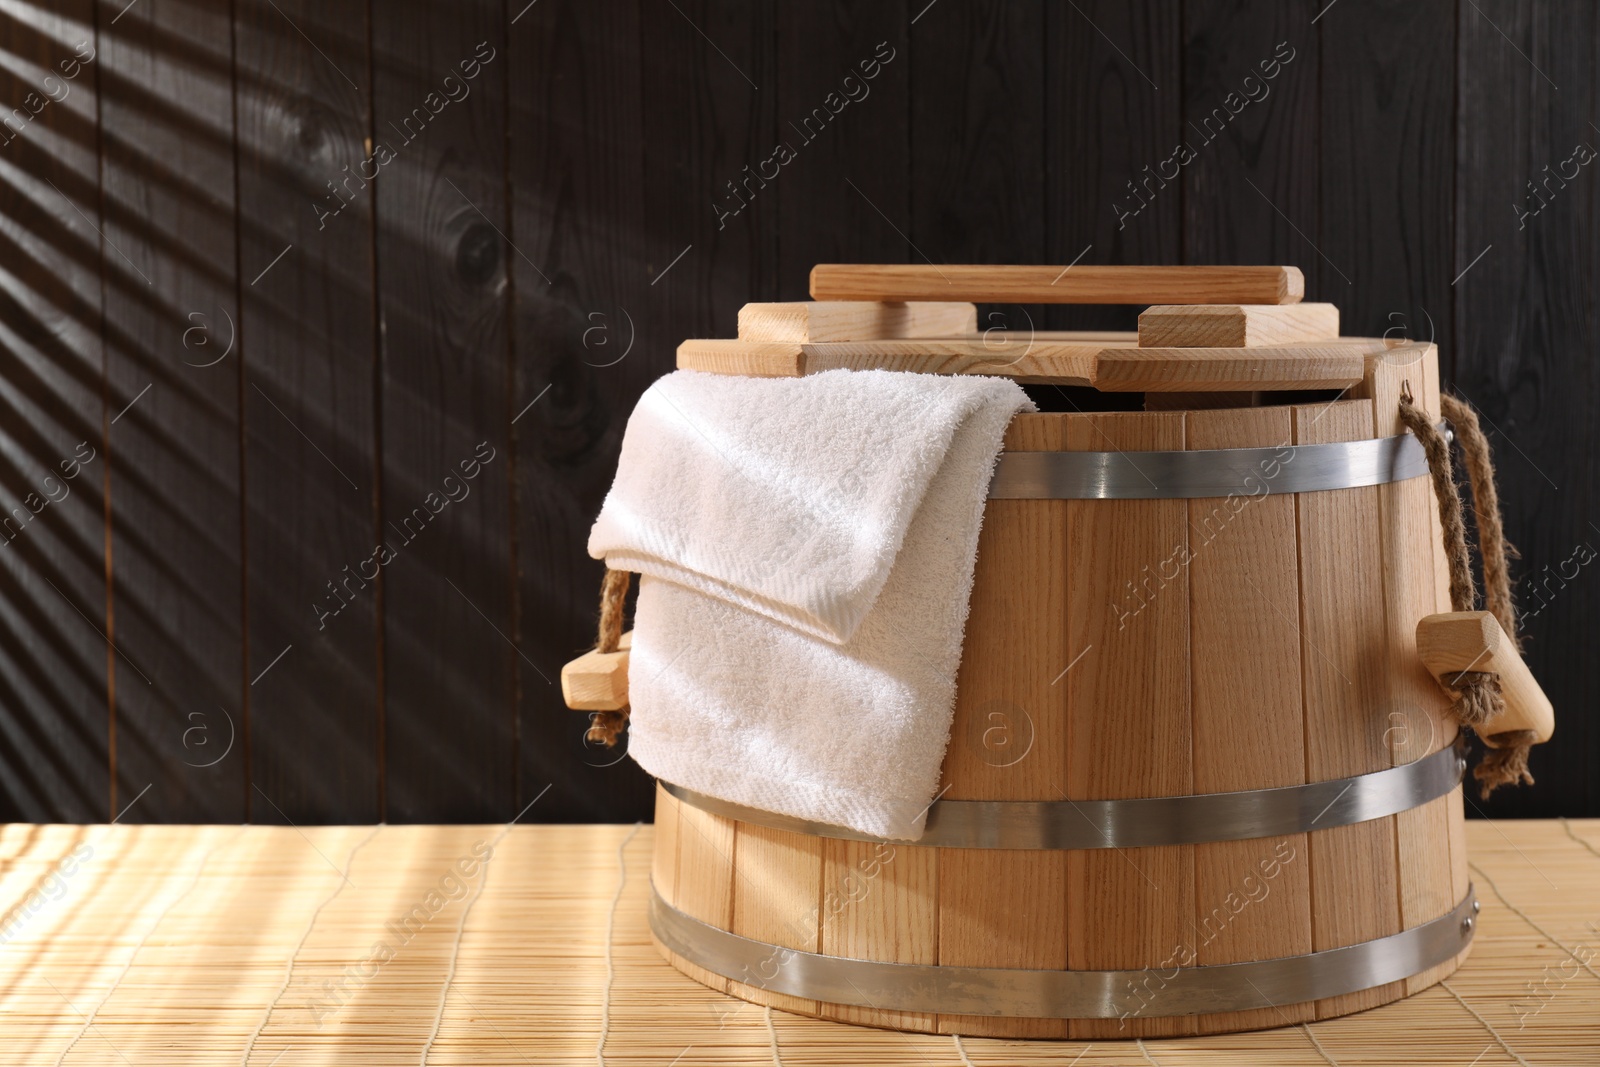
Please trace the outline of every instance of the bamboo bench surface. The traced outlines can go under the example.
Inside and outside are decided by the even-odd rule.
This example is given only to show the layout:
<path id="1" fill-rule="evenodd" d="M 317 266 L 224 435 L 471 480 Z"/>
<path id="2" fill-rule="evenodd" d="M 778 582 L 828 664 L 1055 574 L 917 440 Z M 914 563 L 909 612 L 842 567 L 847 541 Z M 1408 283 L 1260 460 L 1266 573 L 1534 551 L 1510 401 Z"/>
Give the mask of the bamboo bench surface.
<path id="1" fill-rule="evenodd" d="M 0 1044 L 5 1062 L 20 1064 L 234 1063 L 271 1064 L 594 1064 L 603 1027 L 605 1064 L 963 1064 L 1197 1065 L 1468 1064 L 1591 1064 L 1600 1036 L 1600 820 L 1467 823 L 1475 884 L 1483 906 L 1475 946 L 1466 965 L 1442 985 L 1378 1009 L 1307 1026 L 1179 1040 L 1034 1042 L 929 1036 L 846 1026 L 766 1010 L 699 986 L 660 960 L 644 922 L 653 836 L 645 826 L 415 826 L 341 827 L 6 826 L 0 829 L 0 939 Z M 396 924 L 409 913 L 408 940 L 383 961 L 374 946 L 400 942 Z M 345 973 L 343 1004 L 327 990 Z M 488 862 L 476 863 L 474 845 L 494 848 Z"/>

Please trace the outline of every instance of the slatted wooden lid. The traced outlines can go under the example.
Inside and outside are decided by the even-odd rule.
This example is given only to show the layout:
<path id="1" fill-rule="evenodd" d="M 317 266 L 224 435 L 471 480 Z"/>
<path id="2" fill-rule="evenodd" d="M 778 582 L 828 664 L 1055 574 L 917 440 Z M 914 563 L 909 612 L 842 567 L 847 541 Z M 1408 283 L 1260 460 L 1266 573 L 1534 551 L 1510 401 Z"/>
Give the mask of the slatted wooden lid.
<path id="1" fill-rule="evenodd" d="M 769 377 L 798 376 L 839 368 L 1008 376 L 1023 382 L 1086 386 L 1117 392 L 1225 392 L 1344 388 L 1362 381 L 1366 361 L 1387 349 L 1382 339 L 1339 337 L 1339 312 L 1332 304 L 1302 303 L 1303 277 L 1297 268 L 1285 266 L 1087 266 L 853 265 L 821 264 L 812 270 L 812 302 L 747 304 L 740 313 L 738 339 L 690 339 L 679 346 L 677 367 L 717 373 Z M 973 301 L 1013 303 L 1093 303 L 1146 305 L 1136 334 L 980 330 Z"/>

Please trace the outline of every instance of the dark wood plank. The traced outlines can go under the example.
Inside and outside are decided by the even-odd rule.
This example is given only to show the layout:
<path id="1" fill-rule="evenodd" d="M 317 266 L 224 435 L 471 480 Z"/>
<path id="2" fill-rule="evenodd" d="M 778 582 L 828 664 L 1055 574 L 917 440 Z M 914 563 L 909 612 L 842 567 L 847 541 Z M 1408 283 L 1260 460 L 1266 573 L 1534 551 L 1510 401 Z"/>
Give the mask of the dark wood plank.
<path id="1" fill-rule="evenodd" d="M 1181 166 L 1184 260 L 1190 263 L 1282 263 L 1299 265 L 1306 278 L 1307 299 L 1317 292 L 1342 303 L 1347 287 L 1336 274 L 1328 287 L 1326 265 L 1302 233 L 1315 233 L 1318 215 L 1318 58 L 1312 9 L 1257 0 L 1241 4 L 1201 0 L 1184 5 L 1182 158 L 1194 157 Z M 1158 165 L 1157 170 L 1170 173 L 1173 167 Z"/>
<path id="2" fill-rule="evenodd" d="M 385 816 L 390 821 L 509 820 L 515 812 L 514 685 L 518 653 L 513 643 L 510 492 L 511 455 L 506 261 L 518 253 L 506 243 L 505 10 L 485 0 L 443 6 L 413 1 L 372 6 L 374 143 L 392 153 L 375 188 L 381 363 L 383 538 L 394 558 L 383 567 Z"/>
<path id="3" fill-rule="evenodd" d="M 104 491 L 105 468 L 97 131 L 97 94 L 92 59 L 96 55 L 90 0 L 70 0 L 49 7 L 0 12 L 0 31 L 9 59 L 0 77 L 7 123 L 0 131 L 0 324 L 0 578 L 0 821 L 98 821 L 110 818 L 110 725 L 108 716 Z"/>
<path id="4" fill-rule="evenodd" d="M 1450 209 L 1454 192 L 1456 63 L 1445 43 L 1454 39 L 1457 13 L 1447 4 L 1384 4 L 1360 7 L 1334 6 L 1315 23 L 1325 58 L 1321 73 L 1320 156 L 1321 219 L 1319 231 L 1298 223 L 1309 239 L 1302 260 L 1317 254 L 1322 270 L 1316 298 L 1340 304 L 1342 333 L 1376 337 L 1393 328 L 1396 335 L 1437 342 L 1444 353 L 1453 350 L 1453 243 Z M 1468 68 L 1461 76 L 1472 80 L 1478 74 Z"/>
<path id="5" fill-rule="evenodd" d="M 146 1 L 124 11 L 121 3 L 101 3 L 99 11 L 105 302 L 108 381 L 111 545 L 113 583 L 112 638 L 123 655 L 114 660 L 117 801 L 126 802 L 150 786 L 126 821 L 235 821 L 244 818 L 247 787 L 242 746 L 215 760 L 226 730 L 242 730 L 242 642 L 239 419 L 239 361 L 230 358 L 206 367 L 183 342 L 198 313 L 212 323 L 237 319 L 232 94 L 231 27 L 226 9 L 172 0 Z"/>
<path id="6" fill-rule="evenodd" d="M 1182 32 L 1179 9 L 1172 5 L 1126 5 L 1109 1 L 1047 7 L 1044 37 L 1046 41 L 1044 139 L 1049 178 L 1044 216 L 1049 261 L 1099 263 L 1181 263 L 1181 187 L 1152 180 L 1149 191 L 1136 194 L 1133 187 L 1170 156 L 1183 138 L 1182 88 L 1179 48 Z M 1045 319 L 1053 329 L 1135 329 L 1137 308 L 1052 308 Z"/>
<path id="7" fill-rule="evenodd" d="M 754 300 L 775 300 L 780 291 L 802 293 L 803 280 L 777 277 L 780 190 L 788 169 L 803 164 L 796 158 L 775 180 L 763 181 L 758 174 L 764 161 L 774 158 L 781 138 L 774 67 L 778 22 L 773 9 L 729 0 L 640 4 L 638 50 L 643 171 L 640 180 L 646 229 L 638 235 L 618 235 L 617 239 L 640 243 L 651 291 L 642 319 L 642 340 L 663 373 L 672 366 L 666 350 L 689 336 L 733 335 L 739 306 Z"/>
<path id="8" fill-rule="evenodd" d="M 369 153 L 368 30 L 364 8 L 299 0 L 239 0 L 237 22 L 240 241 L 244 280 L 238 333 L 249 342 L 244 392 L 248 606 L 251 817 L 256 822 L 370 822 L 380 819 L 378 606 L 383 573 L 373 555 L 378 540 L 372 177 L 379 169 Z M 209 358 L 222 356 L 220 336 Z"/>
<path id="9" fill-rule="evenodd" d="M 1596 228 L 1600 180 L 1594 153 L 1600 142 L 1585 106 L 1596 93 L 1595 61 L 1600 28 L 1593 9 L 1480 2 L 1460 4 L 1458 76 L 1460 115 L 1455 174 L 1456 207 L 1451 278 L 1456 278 L 1454 375 L 1447 370 L 1444 382 L 1477 407 L 1494 449 L 1507 536 L 1522 552 L 1513 566 L 1528 661 L 1557 708 L 1558 737 L 1533 750 L 1531 765 L 1537 787 L 1501 790 L 1487 803 L 1469 789 L 1467 815 L 1546 817 L 1595 810 L 1600 798 L 1599 730 L 1586 712 L 1600 696 L 1595 673 L 1573 643 L 1600 623 L 1594 556 L 1600 540 L 1593 514 L 1600 477 L 1592 411 L 1600 395 L 1584 364 L 1600 339 L 1592 288 L 1600 252 Z M 1574 150 L 1587 145 L 1587 164 Z"/>
<path id="10" fill-rule="evenodd" d="M 909 225 L 880 204 L 884 216 L 866 220 L 866 224 L 891 235 L 899 228 L 914 246 L 900 252 L 909 262 L 960 263 L 1046 262 L 1046 176 L 1044 47 L 1046 16 L 1043 4 L 995 2 L 935 6 L 920 11 L 905 46 L 912 84 L 909 119 L 915 186 L 908 190 L 911 218 Z M 979 329 L 1027 330 L 1045 317 L 1039 310 L 984 304 L 979 309 Z M 862 190 L 876 200 L 891 191 L 883 187 Z"/>
<path id="11" fill-rule="evenodd" d="M 819 263 L 923 262 L 877 210 L 906 232 L 912 223 L 911 102 L 913 40 L 916 30 L 907 25 L 920 6 L 896 0 L 868 6 L 840 3 L 784 6 L 776 33 L 777 52 L 774 84 L 779 110 L 778 138 L 795 153 L 776 183 L 779 236 L 777 285 L 780 299 L 806 300 L 810 268 Z"/>
<path id="12" fill-rule="evenodd" d="M 635 238 L 646 231 L 638 182 L 643 169 L 638 5 L 546 0 L 530 8 L 512 0 L 509 44 L 511 237 L 528 258 L 513 254 L 508 263 L 517 308 L 513 328 L 519 639 L 519 808 L 552 786 L 527 819 L 539 821 L 625 821 L 649 816 L 653 783 L 620 749 L 609 751 L 584 744 L 587 716 L 564 707 L 558 683 L 560 665 L 594 642 L 601 565 L 586 556 L 588 531 L 614 475 L 620 433 L 639 394 L 660 374 L 671 370 L 670 345 L 640 335 L 652 326 L 651 250 Z"/>

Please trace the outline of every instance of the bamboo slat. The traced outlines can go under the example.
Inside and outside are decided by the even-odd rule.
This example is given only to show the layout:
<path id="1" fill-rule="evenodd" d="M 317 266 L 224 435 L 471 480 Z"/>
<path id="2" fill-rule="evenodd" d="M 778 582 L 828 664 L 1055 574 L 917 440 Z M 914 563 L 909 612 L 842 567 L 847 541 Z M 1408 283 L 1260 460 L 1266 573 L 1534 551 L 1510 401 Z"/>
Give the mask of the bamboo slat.
<path id="1" fill-rule="evenodd" d="M 247 1062 L 254 1065 L 501 1064 L 869 1064 L 961 1067 L 963 1054 L 974 1064 L 1199 1067 L 1217 1064 L 1310 1067 L 1403 1062 L 1431 1067 L 1523 1062 L 1549 1067 L 1590 1065 L 1600 1038 L 1600 915 L 1600 819 L 1466 824 L 1481 912 L 1473 957 L 1444 983 L 1367 1013 L 1273 1030 L 1168 1040 L 1012 1041 L 895 1032 L 772 1013 L 698 985 L 664 963 L 650 942 L 646 923 L 653 827 L 517 825 L 495 845 L 487 863 L 470 863 L 505 827 L 449 826 L 332 827 L 0 826 L 0 885 L 11 935 L 0 953 L 0 1045 L 5 1063 L 22 1065 L 237 1064 L 264 1017 Z M 388 961 L 372 966 L 372 949 L 418 906 L 426 918 Z M 49 883 L 41 905 L 18 921 L 10 916 L 34 887 Z M 85 844 L 89 857 L 51 880 L 62 858 Z M 342 979 L 348 992 L 341 1005 L 318 1003 Z M 901 855 L 881 871 L 870 892 L 883 890 Z"/>

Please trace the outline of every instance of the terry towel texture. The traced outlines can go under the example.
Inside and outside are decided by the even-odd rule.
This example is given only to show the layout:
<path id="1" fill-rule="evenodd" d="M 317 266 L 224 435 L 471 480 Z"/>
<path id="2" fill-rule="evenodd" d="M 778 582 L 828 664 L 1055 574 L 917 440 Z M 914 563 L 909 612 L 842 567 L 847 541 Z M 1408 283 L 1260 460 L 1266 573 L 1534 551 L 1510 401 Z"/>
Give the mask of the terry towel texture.
<path id="1" fill-rule="evenodd" d="M 903 840 L 919 837 L 938 784 L 948 733 L 986 489 L 1008 421 L 1034 405 L 1007 379 L 839 370 L 795 379 L 758 379 L 680 371 L 659 380 L 642 397 L 626 429 L 617 476 L 589 539 L 590 554 L 642 575 L 630 663 L 630 754 L 650 773 L 693 790 L 763 809 Z"/>

